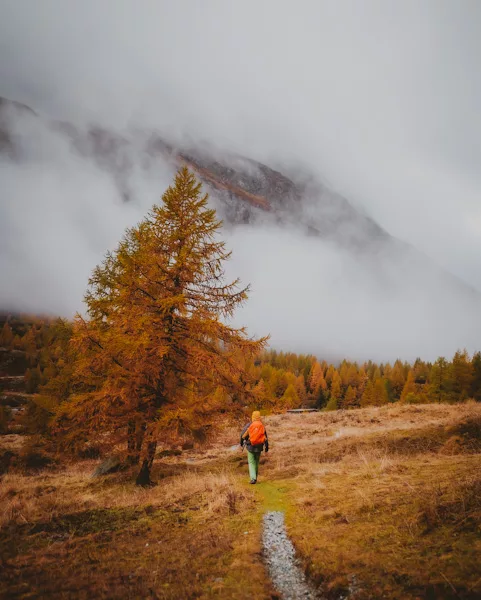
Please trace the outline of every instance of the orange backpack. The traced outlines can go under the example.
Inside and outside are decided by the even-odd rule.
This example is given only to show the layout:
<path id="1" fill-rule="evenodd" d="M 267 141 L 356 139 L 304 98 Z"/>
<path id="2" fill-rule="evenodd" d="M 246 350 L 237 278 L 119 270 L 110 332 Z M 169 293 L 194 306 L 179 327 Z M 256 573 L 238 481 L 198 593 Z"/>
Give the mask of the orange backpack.
<path id="1" fill-rule="evenodd" d="M 265 443 L 265 428 L 261 421 L 256 421 L 252 422 L 248 429 L 249 439 L 251 445 L 260 445 Z"/>

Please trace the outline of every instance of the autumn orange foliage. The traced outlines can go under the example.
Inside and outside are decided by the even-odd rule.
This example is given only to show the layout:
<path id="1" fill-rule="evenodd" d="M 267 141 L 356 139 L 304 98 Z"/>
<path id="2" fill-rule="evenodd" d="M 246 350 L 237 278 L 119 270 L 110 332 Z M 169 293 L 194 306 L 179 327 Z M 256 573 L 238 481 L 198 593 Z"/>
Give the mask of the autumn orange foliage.
<path id="1" fill-rule="evenodd" d="M 207 207 L 207 194 L 201 194 L 201 185 L 186 167 L 176 174 L 175 182 L 163 195 L 162 204 L 154 206 L 142 222 L 127 231 L 115 252 L 108 253 L 103 263 L 93 271 L 86 296 L 87 317 L 77 315 L 71 342 L 77 355 L 73 376 L 80 390 L 61 406 L 57 419 L 57 427 L 68 432 L 71 440 L 91 437 L 94 430 L 110 438 L 112 445 L 123 444 L 132 463 L 142 463 L 137 483 L 148 486 L 158 440 L 190 433 L 212 421 L 219 410 L 234 409 L 249 391 L 239 357 L 247 358 L 259 353 L 268 339 L 250 340 L 245 329 L 233 327 L 228 323 L 236 308 L 247 299 L 248 287 L 240 288 L 238 280 L 225 282 L 223 265 L 230 255 L 219 235 L 220 224 L 214 210 Z"/>

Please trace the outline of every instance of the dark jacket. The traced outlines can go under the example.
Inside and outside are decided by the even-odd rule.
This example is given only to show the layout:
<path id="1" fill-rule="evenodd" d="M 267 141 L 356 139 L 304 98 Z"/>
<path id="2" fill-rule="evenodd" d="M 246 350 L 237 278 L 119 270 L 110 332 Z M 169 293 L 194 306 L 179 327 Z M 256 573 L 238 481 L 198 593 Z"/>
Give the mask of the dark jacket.
<path id="1" fill-rule="evenodd" d="M 242 448 L 245 444 L 247 449 L 249 452 L 260 453 L 264 448 L 267 453 L 269 448 L 268 442 L 267 431 L 264 425 L 265 433 L 265 440 L 264 444 L 252 445 L 250 442 L 249 437 L 245 438 L 242 437 L 246 431 L 247 431 L 251 424 L 250 421 L 243 429 L 240 435 L 240 444 Z"/>

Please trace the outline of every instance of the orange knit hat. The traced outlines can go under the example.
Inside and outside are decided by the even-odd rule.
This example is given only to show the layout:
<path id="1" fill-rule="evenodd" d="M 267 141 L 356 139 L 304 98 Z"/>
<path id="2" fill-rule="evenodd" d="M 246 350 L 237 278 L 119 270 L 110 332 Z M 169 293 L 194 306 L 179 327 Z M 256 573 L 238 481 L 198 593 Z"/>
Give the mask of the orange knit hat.
<path id="1" fill-rule="evenodd" d="M 260 411 L 256 411 L 258 410 L 254 411 L 253 410 L 252 417 L 252 421 L 260 420 L 261 419 L 261 415 Z"/>

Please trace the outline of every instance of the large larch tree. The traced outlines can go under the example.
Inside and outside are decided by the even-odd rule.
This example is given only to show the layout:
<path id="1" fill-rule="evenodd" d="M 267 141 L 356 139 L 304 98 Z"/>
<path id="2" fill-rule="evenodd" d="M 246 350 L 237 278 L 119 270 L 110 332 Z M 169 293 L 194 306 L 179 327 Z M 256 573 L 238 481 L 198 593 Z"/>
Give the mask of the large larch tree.
<path id="1" fill-rule="evenodd" d="M 221 223 L 207 203 L 208 195 L 201 192 L 201 185 L 186 167 L 176 174 L 175 183 L 163 194 L 161 205 L 154 205 L 145 219 L 127 231 L 115 252 L 107 254 L 102 264 L 93 271 L 85 298 L 87 309 L 86 318 L 77 314 L 72 341 L 78 356 L 74 376 L 82 391 L 63 403 L 57 420 L 61 428 L 69 427 L 74 438 L 88 439 L 98 430 L 111 446 L 123 444 L 131 463 L 141 465 L 137 480 L 138 485 L 148 485 L 158 440 L 168 441 L 193 431 L 214 420 L 213 415 L 244 403 L 248 394 L 247 377 L 238 356 L 253 357 L 261 351 L 268 338 L 250 340 L 244 328 L 235 328 L 229 324 L 234 312 L 247 298 L 248 287 L 241 288 L 239 281 L 225 282 L 224 264 L 230 255 L 219 235 Z"/>

